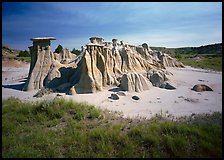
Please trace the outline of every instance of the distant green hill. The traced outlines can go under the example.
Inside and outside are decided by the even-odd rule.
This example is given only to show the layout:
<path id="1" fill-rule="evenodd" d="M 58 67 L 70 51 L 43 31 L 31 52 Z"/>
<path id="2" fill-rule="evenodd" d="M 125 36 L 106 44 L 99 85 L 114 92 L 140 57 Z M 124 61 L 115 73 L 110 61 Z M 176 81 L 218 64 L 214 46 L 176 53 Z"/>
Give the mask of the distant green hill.
<path id="1" fill-rule="evenodd" d="M 4 45 L 3 43 L 2 48 L 2 60 L 20 60 L 30 62 L 31 58 L 29 54 L 29 51 L 24 50 L 26 51 L 24 51 L 15 49 L 7 45 Z"/>
<path id="2" fill-rule="evenodd" d="M 213 44 L 197 47 L 191 47 L 175 48 L 158 47 L 150 47 L 151 49 L 161 51 L 171 55 L 172 56 L 174 56 L 176 54 L 222 54 L 222 43 L 216 43 L 218 44 Z"/>

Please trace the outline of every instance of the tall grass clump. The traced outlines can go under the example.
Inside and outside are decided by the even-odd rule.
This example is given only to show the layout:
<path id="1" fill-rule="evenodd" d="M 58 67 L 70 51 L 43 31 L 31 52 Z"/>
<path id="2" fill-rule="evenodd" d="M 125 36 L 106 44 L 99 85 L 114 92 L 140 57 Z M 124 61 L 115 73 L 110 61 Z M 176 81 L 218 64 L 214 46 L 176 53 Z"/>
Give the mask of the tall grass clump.
<path id="1" fill-rule="evenodd" d="M 143 120 L 124 118 L 106 110 L 101 110 L 92 105 L 85 103 L 79 103 L 72 101 L 68 101 L 61 98 L 49 101 L 31 102 L 23 102 L 15 98 L 11 98 L 2 101 L 2 157 L 7 158 L 44 158 L 48 157 L 75 158 L 100 158 L 104 157 L 125 158 L 131 157 L 140 158 L 176 158 L 180 157 L 193 158 L 220 158 L 222 154 L 222 113 L 216 112 L 212 114 L 204 114 L 175 121 L 165 120 L 160 117 L 155 117 L 151 120 L 141 119 Z"/>

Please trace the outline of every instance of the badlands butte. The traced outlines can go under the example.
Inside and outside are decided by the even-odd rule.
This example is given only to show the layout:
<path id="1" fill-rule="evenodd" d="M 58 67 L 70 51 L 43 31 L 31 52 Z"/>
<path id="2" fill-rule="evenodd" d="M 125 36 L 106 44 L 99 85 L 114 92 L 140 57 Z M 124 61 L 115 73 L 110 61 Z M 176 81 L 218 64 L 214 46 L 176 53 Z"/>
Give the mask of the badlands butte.
<path id="1" fill-rule="evenodd" d="M 63 49 L 61 53 L 52 53 L 50 46 L 50 40 L 54 40 L 56 39 L 51 37 L 49 38 L 35 38 L 31 39 L 33 42 L 33 46 L 29 47 L 31 55 L 31 63 L 28 78 L 24 90 L 27 91 L 38 89 L 48 88 L 54 91 L 61 92 L 72 95 L 86 93 L 94 93 L 98 91 L 102 91 L 106 86 L 117 86 L 124 91 L 131 91 L 140 92 L 154 87 L 152 86 L 170 89 L 174 89 L 176 88 L 169 84 L 166 75 L 171 74 L 166 69 L 166 67 L 185 67 L 182 63 L 178 62 L 167 54 L 150 49 L 146 43 L 139 46 L 130 45 L 121 41 L 119 43 L 117 39 L 113 39 L 112 42 L 104 42 L 103 38 L 95 37 L 90 37 L 90 42 L 83 47 L 80 55 L 76 57 L 67 49 Z"/>
<path id="2" fill-rule="evenodd" d="M 45 99 L 52 99 L 61 97 L 74 100 L 78 102 L 87 102 L 103 109 L 107 109 L 115 111 L 121 111 L 125 117 L 143 117 L 150 118 L 159 113 L 167 113 L 176 117 L 195 114 L 199 113 L 222 112 L 222 72 L 213 71 L 185 66 L 169 55 L 163 52 L 152 49 L 145 43 L 138 46 L 114 39 L 110 42 L 106 42 L 103 38 L 97 37 L 91 37 L 86 45 L 82 46 L 81 52 L 78 56 L 74 54 L 68 49 L 64 48 L 60 53 L 54 53 L 51 49 L 51 42 L 57 38 L 52 37 L 40 37 L 31 39 L 33 43 L 29 48 L 31 55 L 31 60 L 30 64 L 19 64 L 15 67 L 7 66 L 3 65 L 2 76 L 2 95 L 3 99 L 13 96 L 26 101 L 33 101 Z"/>

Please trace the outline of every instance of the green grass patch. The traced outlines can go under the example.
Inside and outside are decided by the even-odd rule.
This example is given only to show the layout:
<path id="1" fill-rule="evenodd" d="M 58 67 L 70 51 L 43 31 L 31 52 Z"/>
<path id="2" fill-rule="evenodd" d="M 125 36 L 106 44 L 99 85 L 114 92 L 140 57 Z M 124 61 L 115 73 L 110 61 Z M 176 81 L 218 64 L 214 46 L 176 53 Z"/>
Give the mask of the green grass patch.
<path id="1" fill-rule="evenodd" d="M 160 120 L 162 117 L 154 117 L 153 120 L 141 120 L 124 118 L 106 110 L 101 110 L 93 106 L 86 103 L 77 103 L 73 101 L 66 101 L 60 98 L 51 101 L 31 102 L 22 102 L 18 99 L 14 98 L 10 98 L 2 101 L 2 156 L 5 158 L 23 158 L 36 157 L 40 158 L 51 157 L 62 157 L 72 158 L 76 157 L 87 158 L 114 157 L 116 158 L 121 157 L 125 158 L 129 157 L 144 158 L 160 157 L 164 158 L 191 157 L 203 157 L 220 158 L 222 155 L 222 113 L 217 112 L 212 114 L 208 114 L 198 115 L 193 118 L 189 117 L 175 122 L 170 120 Z"/>
<path id="2" fill-rule="evenodd" d="M 184 64 L 184 65 L 188 65 L 193 67 L 205 69 L 209 69 L 218 71 L 222 71 L 222 55 L 220 54 L 181 54 L 180 58 L 178 60 Z M 197 60 L 191 59 L 195 57 L 200 57 L 201 59 L 202 60 Z"/>

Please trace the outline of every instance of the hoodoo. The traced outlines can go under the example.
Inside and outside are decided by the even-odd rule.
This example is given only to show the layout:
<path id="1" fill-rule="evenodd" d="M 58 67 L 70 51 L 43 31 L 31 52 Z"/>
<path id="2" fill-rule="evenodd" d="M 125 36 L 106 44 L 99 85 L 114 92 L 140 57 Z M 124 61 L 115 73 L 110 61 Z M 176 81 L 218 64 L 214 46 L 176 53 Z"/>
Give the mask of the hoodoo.
<path id="1" fill-rule="evenodd" d="M 43 88 L 43 81 L 47 74 L 49 70 L 53 60 L 53 53 L 50 48 L 50 40 L 56 40 L 56 38 L 52 37 L 37 37 L 39 38 L 34 38 L 30 39 L 33 41 L 33 46 L 29 47 L 31 58 L 30 68 L 27 81 L 25 86 L 24 89 L 26 92 L 27 90 L 40 89 L 42 86 Z"/>

